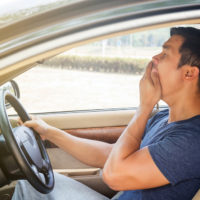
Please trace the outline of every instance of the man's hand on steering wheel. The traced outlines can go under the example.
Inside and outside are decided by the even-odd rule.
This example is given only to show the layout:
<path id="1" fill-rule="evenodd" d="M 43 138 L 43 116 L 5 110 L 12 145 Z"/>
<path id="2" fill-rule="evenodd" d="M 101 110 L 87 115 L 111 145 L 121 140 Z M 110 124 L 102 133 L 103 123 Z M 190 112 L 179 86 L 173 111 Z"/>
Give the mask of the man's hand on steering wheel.
<path id="1" fill-rule="evenodd" d="M 27 127 L 32 128 L 41 136 L 42 140 L 48 139 L 47 137 L 49 130 L 53 127 L 51 126 L 38 117 L 36 116 L 31 115 L 30 118 L 32 119 L 23 123 L 21 119 L 18 120 L 18 123 L 21 125 L 23 125 Z"/>

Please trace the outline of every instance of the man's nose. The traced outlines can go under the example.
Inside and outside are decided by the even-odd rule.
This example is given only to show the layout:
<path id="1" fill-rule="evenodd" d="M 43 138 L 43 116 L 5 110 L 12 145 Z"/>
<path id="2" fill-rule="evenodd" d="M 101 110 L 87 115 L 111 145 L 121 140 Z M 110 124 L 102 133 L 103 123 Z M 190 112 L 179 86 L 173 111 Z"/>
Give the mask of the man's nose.
<path id="1" fill-rule="evenodd" d="M 152 60 L 153 64 L 156 65 L 159 63 L 159 54 L 154 56 L 153 55 Z"/>

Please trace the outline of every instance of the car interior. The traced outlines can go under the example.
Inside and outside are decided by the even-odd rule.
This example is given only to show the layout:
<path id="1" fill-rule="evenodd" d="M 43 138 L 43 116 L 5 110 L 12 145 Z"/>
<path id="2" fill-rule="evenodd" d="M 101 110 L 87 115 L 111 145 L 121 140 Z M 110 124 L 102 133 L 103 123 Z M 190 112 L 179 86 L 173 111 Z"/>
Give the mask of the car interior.
<path id="1" fill-rule="evenodd" d="M 24 158 L 18 154 L 21 150 L 25 158 L 29 160 L 27 165 L 34 162 L 34 155 L 25 155 L 33 150 L 28 148 L 24 150 L 17 147 L 13 134 L 17 137 L 17 131 L 13 132 L 19 126 L 18 121 L 19 116 L 25 121 L 30 118 L 26 112 L 27 105 L 24 102 L 24 93 L 29 94 L 34 96 L 28 106 L 27 112 L 36 115 L 49 124 L 63 130 L 72 135 L 83 138 L 102 141 L 110 143 L 115 143 L 128 124 L 135 112 L 136 107 L 132 106 L 100 109 L 68 109 L 57 111 L 31 111 L 31 107 L 45 100 L 45 90 L 36 98 L 32 87 L 27 90 L 23 90 L 18 83 L 17 78 L 21 74 L 25 74 L 27 79 L 22 83 L 28 86 L 30 77 L 26 73 L 43 64 L 50 59 L 74 48 L 110 38 L 139 33 L 143 31 L 152 30 L 175 26 L 188 25 L 192 26 L 200 24 L 200 5 L 198 1 L 185 2 L 180 6 L 179 1 L 166 1 L 163 7 L 161 3 L 156 4 L 152 1 L 128 1 L 124 3 L 119 0 L 107 2 L 94 0 L 94 1 L 77 2 L 58 7 L 52 9 L 6 25 L 0 26 L 0 43 L 3 47 L 0 47 L 0 99 L 0 190 L 0 200 L 11 200 L 17 180 L 27 178 L 32 173 L 36 176 L 34 181 L 35 187 L 47 193 L 52 187 L 52 173 L 50 165 L 52 166 L 52 170 L 81 182 L 111 199 L 118 191 L 113 191 L 102 181 L 102 169 L 88 166 L 79 161 L 50 142 L 41 140 L 36 137 L 36 142 L 39 146 L 42 159 L 41 170 L 47 165 L 44 175 L 47 181 L 36 175 L 38 172 L 24 166 Z M 21 101 L 22 105 L 9 98 L 7 92 Z M 153 115 L 164 107 L 157 105 L 152 114 Z M 200 200 L 200 189 L 193 199 L 194 200 Z M 12 107 L 16 108 L 17 114 L 9 113 Z M 78 10 L 83 7 L 83 14 Z M 56 80 L 50 79 L 48 83 Z M 36 80 L 33 84 L 38 85 Z M 40 110 L 45 109 L 42 105 Z M 52 95 L 55 95 L 53 88 Z M 183 13 L 187 13 L 187 18 Z M 55 91 L 60 89 L 55 87 Z M 35 134 L 30 133 L 30 137 Z M 10 155 L 14 155 L 15 159 Z"/>

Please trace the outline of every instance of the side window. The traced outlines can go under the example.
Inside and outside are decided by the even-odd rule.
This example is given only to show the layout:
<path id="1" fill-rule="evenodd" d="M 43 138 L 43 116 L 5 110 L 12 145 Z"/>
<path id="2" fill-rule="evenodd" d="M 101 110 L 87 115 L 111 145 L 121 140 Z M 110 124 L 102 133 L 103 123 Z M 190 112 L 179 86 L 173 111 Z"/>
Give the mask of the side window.
<path id="1" fill-rule="evenodd" d="M 52 58 L 24 73 L 15 79 L 19 86 L 21 94 L 21 101 L 27 110 L 32 113 L 43 112 L 52 112 L 78 110 L 103 109 L 112 108 L 118 108 L 137 107 L 139 102 L 139 81 L 146 66 L 153 56 L 161 51 L 161 47 L 163 43 L 169 36 L 169 28 L 164 28 L 117 37 L 99 41 L 76 48 Z"/>

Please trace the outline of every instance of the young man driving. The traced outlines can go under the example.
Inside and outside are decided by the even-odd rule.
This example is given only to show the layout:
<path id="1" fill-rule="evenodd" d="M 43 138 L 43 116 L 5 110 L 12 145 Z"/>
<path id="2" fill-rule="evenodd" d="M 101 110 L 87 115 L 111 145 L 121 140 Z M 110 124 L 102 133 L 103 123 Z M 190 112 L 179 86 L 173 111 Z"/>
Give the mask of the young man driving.
<path id="1" fill-rule="evenodd" d="M 24 125 L 33 128 L 44 138 L 52 142 L 81 161 L 89 165 L 102 168 L 103 170 L 103 179 L 108 186 L 117 191 L 125 191 L 112 199 L 126 200 L 191 200 L 200 186 L 200 82 L 199 78 L 200 68 L 200 30 L 189 27 L 171 28 L 171 37 L 164 43 L 162 52 L 154 57 L 147 67 L 144 75 L 140 82 L 140 104 L 133 118 L 118 140 L 114 145 L 102 142 L 83 139 L 75 137 L 47 124 L 40 119 L 34 119 L 25 123 Z M 50 194 L 46 195 L 41 194 L 33 189 L 29 184 L 24 181 L 19 181 L 16 187 L 13 200 L 28 199 L 49 199 L 92 200 L 109 199 L 81 184 L 61 175 L 56 175 L 56 182 L 54 190 Z M 168 104 L 169 108 L 158 113 L 153 117 L 148 119 L 155 105 L 161 99 Z"/>

